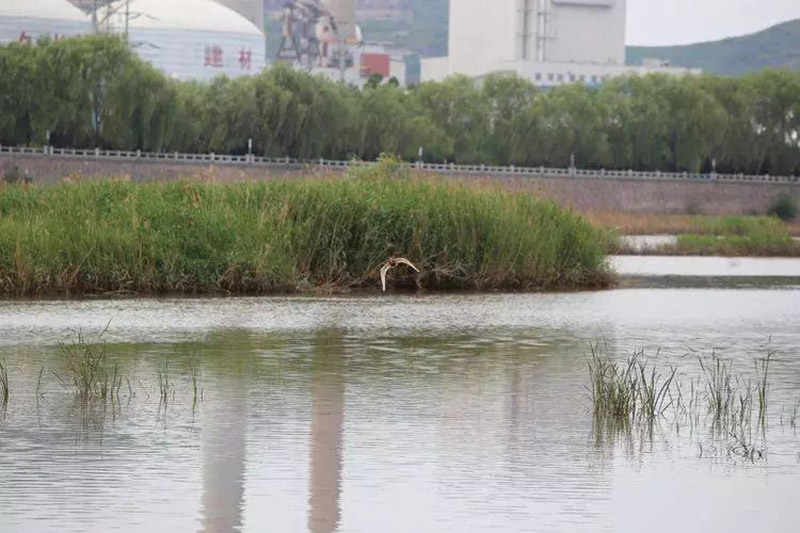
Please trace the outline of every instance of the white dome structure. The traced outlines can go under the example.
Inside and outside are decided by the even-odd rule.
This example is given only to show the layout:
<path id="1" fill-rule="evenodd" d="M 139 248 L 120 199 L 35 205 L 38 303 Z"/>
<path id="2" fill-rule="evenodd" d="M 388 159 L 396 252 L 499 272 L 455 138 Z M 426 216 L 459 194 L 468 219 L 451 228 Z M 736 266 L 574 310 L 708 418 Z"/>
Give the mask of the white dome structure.
<path id="1" fill-rule="evenodd" d="M 255 74 L 261 71 L 266 63 L 266 41 L 264 33 L 242 15 L 212 0 L 121 0 L 101 9 L 98 14 L 98 25 L 101 31 L 122 34 L 127 32 L 131 47 L 144 59 L 174 78 L 185 80 L 190 79 L 209 80 L 221 75 L 232 77 Z"/>
<path id="2" fill-rule="evenodd" d="M 6 44 L 12 42 L 34 42 L 40 38 L 47 37 L 54 39 L 65 37 L 91 33 L 92 29 L 90 18 L 79 9 L 66 0 L 0 0 L 0 44 Z"/>

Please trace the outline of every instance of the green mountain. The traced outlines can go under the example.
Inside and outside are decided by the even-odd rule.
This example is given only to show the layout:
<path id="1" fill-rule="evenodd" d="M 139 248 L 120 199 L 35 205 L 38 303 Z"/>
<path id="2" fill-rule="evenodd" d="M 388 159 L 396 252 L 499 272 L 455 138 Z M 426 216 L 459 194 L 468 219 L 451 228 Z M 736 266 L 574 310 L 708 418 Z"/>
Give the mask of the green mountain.
<path id="1" fill-rule="evenodd" d="M 652 47 L 630 46 L 627 50 L 628 63 L 634 65 L 641 64 L 644 58 L 656 58 L 670 61 L 674 66 L 701 68 L 706 72 L 724 75 L 739 75 L 769 67 L 800 70 L 800 19 L 783 23 L 754 34 L 717 41 L 682 46 Z M 422 57 L 447 56 L 449 0 L 373 0 L 369 3 L 374 6 L 402 4 L 413 14 L 409 17 L 400 19 L 377 19 L 365 20 L 361 24 L 368 41 L 381 41 L 414 51 Z M 280 39 L 280 23 L 271 20 L 268 30 L 272 50 Z"/>
<path id="2" fill-rule="evenodd" d="M 627 60 L 629 64 L 640 64 L 644 58 L 657 58 L 670 61 L 675 66 L 702 68 L 705 72 L 723 75 L 739 75 L 769 67 L 796 70 L 800 70 L 800 19 L 774 26 L 754 34 L 717 41 L 681 46 L 655 47 L 627 47 Z"/>
<path id="3" fill-rule="evenodd" d="M 402 20 L 370 20 L 359 23 L 369 41 L 377 41 L 390 42 L 401 48 L 405 48 L 415 51 L 423 57 L 447 56 L 449 4 L 447 0 L 405 0 L 413 16 L 408 19 Z"/>

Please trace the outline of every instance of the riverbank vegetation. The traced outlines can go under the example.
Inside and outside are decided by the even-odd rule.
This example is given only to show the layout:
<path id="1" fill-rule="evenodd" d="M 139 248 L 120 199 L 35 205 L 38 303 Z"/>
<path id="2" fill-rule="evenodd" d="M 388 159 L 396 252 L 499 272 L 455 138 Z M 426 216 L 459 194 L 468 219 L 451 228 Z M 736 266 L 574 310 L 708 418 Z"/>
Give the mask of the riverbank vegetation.
<path id="1" fill-rule="evenodd" d="M 660 247 L 653 252 L 657 254 L 697 256 L 752 257 L 800 257 L 800 243 L 794 240 L 786 233 L 776 229 L 763 228 L 744 235 L 732 235 L 719 237 L 706 235 L 683 235 L 678 237 L 677 244 Z"/>
<path id="2" fill-rule="evenodd" d="M 498 290 L 570 289 L 606 286 L 610 276 L 604 255 L 603 233 L 577 214 L 546 201 L 485 186 L 473 186 L 411 175 L 409 168 L 387 159 L 378 165 L 353 171 L 346 177 L 279 180 L 262 183 L 215 184 L 195 182 L 135 184 L 119 180 L 61 184 L 52 186 L 0 185 L 0 292 L 5 294 L 78 293 L 259 293 L 368 288 L 378 290 L 378 269 L 392 252 L 410 258 L 422 271 L 419 282 L 425 289 Z M 390 274 L 391 285 L 416 282 L 398 269 Z"/>
<path id="3" fill-rule="evenodd" d="M 718 172 L 787 175 L 800 172 L 800 73 L 768 71 L 735 79 L 710 76 L 671 77 L 659 75 L 624 77 L 596 86 L 572 83 L 545 92 L 514 75 L 493 75 L 478 83 L 466 77 L 453 77 L 441 83 L 427 83 L 407 90 L 392 84 L 372 84 L 362 91 L 278 65 L 255 76 L 231 80 L 221 78 L 209 83 L 182 82 L 170 79 L 143 62 L 120 41 L 109 37 L 91 37 L 42 43 L 37 46 L 13 44 L 0 47 L 0 143 L 10 145 L 44 145 L 49 131 L 51 144 L 60 147 L 247 154 L 249 138 L 257 155 L 301 158 L 374 159 L 384 152 L 414 160 L 421 146 L 427 161 L 566 167 L 573 160 L 582 168 L 691 171 L 710 171 L 715 165 Z"/>
<path id="4" fill-rule="evenodd" d="M 607 230 L 611 233 L 612 253 L 622 254 L 724 256 L 800 257 L 800 244 L 791 234 L 799 228 L 784 223 L 776 217 L 755 216 L 749 217 L 736 216 L 726 217 L 699 216 L 689 217 L 649 216 L 597 215 L 594 219 L 595 224 L 610 224 L 612 220 L 626 223 L 626 228 L 635 230 L 627 234 L 659 234 L 667 233 L 675 235 L 677 241 L 643 249 L 626 244 L 620 236 L 622 231 L 617 227 Z"/>
<path id="5" fill-rule="evenodd" d="M 727 216 L 693 215 L 653 214 L 610 212 L 588 212 L 584 214 L 595 226 L 610 230 L 622 235 L 678 235 L 685 234 L 716 235 L 723 235 L 727 233 L 743 233 L 747 228 L 764 224 L 771 224 L 775 222 L 760 216 Z M 800 224 L 795 222 L 782 225 L 791 236 L 800 237 Z"/>

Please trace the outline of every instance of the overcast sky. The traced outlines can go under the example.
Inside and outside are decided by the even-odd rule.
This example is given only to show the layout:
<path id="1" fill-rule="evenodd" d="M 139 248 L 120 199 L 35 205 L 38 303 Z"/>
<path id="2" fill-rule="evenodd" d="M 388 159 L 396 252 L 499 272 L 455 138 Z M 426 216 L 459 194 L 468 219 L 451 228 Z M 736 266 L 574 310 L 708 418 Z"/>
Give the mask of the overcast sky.
<path id="1" fill-rule="evenodd" d="M 660 45 L 685 44 L 725 38 L 754 32 L 784 21 L 800 18 L 800 0 L 627 0 L 628 19 L 627 30 L 627 43 L 633 45 Z"/>

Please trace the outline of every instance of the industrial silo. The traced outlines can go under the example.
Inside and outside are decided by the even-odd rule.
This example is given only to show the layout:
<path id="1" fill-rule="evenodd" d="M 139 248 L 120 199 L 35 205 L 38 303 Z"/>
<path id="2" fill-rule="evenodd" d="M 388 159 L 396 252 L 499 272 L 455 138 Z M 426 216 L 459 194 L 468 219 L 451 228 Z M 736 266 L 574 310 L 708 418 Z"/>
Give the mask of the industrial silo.
<path id="1" fill-rule="evenodd" d="M 219 3 L 228 7 L 246 18 L 262 31 L 264 31 L 264 4 L 262 0 L 215 0 Z"/>
<path id="2" fill-rule="evenodd" d="M 188 79 L 209 80 L 221 75 L 232 77 L 259 73 L 266 65 L 266 46 L 264 33 L 246 18 L 229 8 L 211 0 L 120 0 L 98 11 L 98 23 L 100 31 L 126 35 L 132 49 L 144 59 L 175 79 Z"/>
<path id="3" fill-rule="evenodd" d="M 19 42 L 33 42 L 42 37 L 56 38 L 91 33 L 92 29 L 89 17 L 66 0 L 0 0 L 0 43 Z"/>

